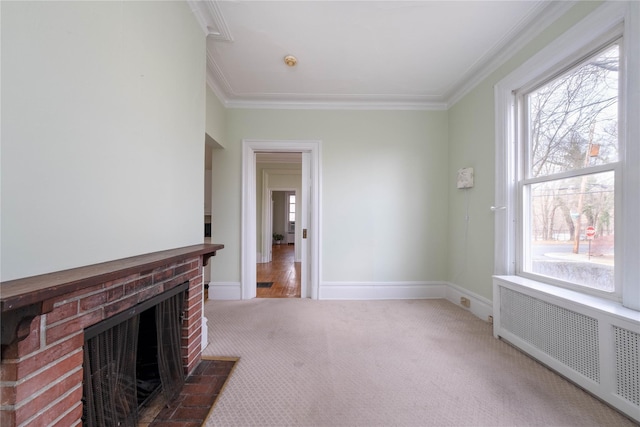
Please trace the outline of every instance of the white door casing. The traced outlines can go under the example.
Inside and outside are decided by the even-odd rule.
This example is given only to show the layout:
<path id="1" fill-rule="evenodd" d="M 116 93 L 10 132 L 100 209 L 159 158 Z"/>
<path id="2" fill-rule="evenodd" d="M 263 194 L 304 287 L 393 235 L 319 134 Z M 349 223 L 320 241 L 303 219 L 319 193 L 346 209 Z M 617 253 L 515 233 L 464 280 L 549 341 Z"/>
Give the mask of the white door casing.
<path id="1" fill-rule="evenodd" d="M 272 175 L 300 175 L 302 170 L 270 169 L 263 169 L 262 180 L 262 198 L 263 202 L 262 207 L 262 241 L 261 252 L 258 252 L 261 258 L 258 262 L 266 263 L 272 260 L 271 250 L 273 225 L 273 191 L 281 191 L 296 194 L 297 190 L 295 187 L 286 187 L 272 186 L 271 179 Z M 296 248 L 296 253 L 295 258 L 296 262 L 300 262 L 299 248 Z M 287 225 L 287 218 L 283 216 L 282 221 L 286 231 Z M 299 227 L 296 227 L 296 236 L 295 241 L 298 242 L 299 238 L 298 234 Z M 265 204 L 265 200 L 271 202 Z"/>
<path id="2" fill-rule="evenodd" d="M 309 177 L 308 192 L 303 190 L 303 194 L 308 193 L 309 205 L 306 246 L 307 260 L 303 259 L 301 269 L 308 268 L 304 272 L 308 284 L 301 289 L 301 297 L 317 299 L 319 294 L 321 245 L 320 197 L 321 169 L 321 141 L 315 140 L 302 141 L 278 140 L 248 140 L 243 140 L 242 155 L 242 214 L 241 237 L 241 299 L 251 299 L 256 297 L 256 152 L 294 152 L 303 153 L 302 175 Z"/>
<path id="3" fill-rule="evenodd" d="M 307 298 L 313 294 L 313 290 L 308 286 L 311 282 L 309 265 L 310 253 L 310 241 L 311 237 L 310 232 L 310 203 L 312 191 L 311 184 L 311 157 L 309 153 L 302 153 L 302 177 L 300 201 L 301 213 L 301 223 L 299 229 L 302 234 L 300 241 L 301 245 L 301 298 Z M 317 300 L 317 294 L 312 298 Z"/>

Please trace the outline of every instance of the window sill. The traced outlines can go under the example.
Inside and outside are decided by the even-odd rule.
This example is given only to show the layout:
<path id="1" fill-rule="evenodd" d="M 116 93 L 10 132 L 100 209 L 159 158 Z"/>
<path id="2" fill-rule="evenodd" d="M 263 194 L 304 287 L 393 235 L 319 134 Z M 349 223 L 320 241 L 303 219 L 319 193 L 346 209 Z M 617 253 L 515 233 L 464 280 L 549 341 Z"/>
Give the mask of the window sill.
<path id="1" fill-rule="evenodd" d="M 540 293 L 557 301 L 559 305 L 576 304 L 581 306 L 588 310 L 590 309 L 602 313 L 610 315 L 625 321 L 629 321 L 640 325 L 640 311 L 634 310 L 624 307 L 621 303 L 603 298 L 551 285 L 527 278 L 519 276 L 507 275 L 495 275 L 493 280 L 498 280 L 504 283 L 526 288 L 536 293 Z"/>

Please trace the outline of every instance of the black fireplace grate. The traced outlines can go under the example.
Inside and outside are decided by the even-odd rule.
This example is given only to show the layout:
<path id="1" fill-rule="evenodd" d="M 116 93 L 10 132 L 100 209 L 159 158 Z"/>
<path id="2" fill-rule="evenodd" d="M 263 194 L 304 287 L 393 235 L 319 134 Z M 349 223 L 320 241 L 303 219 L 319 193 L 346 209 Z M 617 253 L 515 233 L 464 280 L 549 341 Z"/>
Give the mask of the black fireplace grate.
<path id="1" fill-rule="evenodd" d="M 187 282 L 138 305 L 127 311 L 85 330 L 83 400 L 83 427 L 137 426 L 139 409 L 151 395 L 158 394 L 158 384 L 166 401 L 179 392 L 184 382 L 184 375 L 181 356 L 181 330 Z M 145 353 L 149 349 L 151 354 Z"/>
<path id="2" fill-rule="evenodd" d="M 84 350 L 84 388 L 83 399 L 84 403 L 83 424 L 87 426 L 137 426 L 138 410 L 136 378 L 136 348 L 139 316 L 134 316 L 87 341 Z"/>

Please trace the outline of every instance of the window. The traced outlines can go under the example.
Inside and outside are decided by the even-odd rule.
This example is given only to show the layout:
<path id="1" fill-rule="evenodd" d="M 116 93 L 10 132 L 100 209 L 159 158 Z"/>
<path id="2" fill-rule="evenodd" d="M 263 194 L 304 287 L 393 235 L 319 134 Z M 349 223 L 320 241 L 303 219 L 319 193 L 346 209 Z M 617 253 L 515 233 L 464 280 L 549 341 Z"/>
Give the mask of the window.
<path id="1" fill-rule="evenodd" d="M 571 285 L 583 286 L 603 292 L 614 292 L 616 200 L 620 193 L 618 182 L 620 145 L 618 135 L 620 43 L 615 40 L 552 79 L 536 85 L 532 89 L 519 91 L 517 97 L 518 113 L 522 126 L 517 151 L 519 168 L 518 179 L 518 196 L 521 220 L 517 232 L 520 237 L 520 255 L 517 260 L 518 272 Z"/>
<path id="2" fill-rule="evenodd" d="M 289 194 L 288 197 L 288 228 L 289 232 L 294 232 L 295 230 L 295 201 L 296 197 L 295 194 Z"/>
<path id="3" fill-rule="evenodd" d="M 573 290 L 574 299 L 590 304 L 597 300 L 583 298 L 582 293 L 622 302 L 623 307 L 640 310 L 640 192 L 640 75 L 640 2 L 604 2 L 591 13 L 498 82 L 495 87 L 495 135 L 496 141 L 494 274 L 501 276 L 522 276 L 512 280 L 534 287 L 544 284 L 545 291 L 565 295 L 565 287 Z"/>

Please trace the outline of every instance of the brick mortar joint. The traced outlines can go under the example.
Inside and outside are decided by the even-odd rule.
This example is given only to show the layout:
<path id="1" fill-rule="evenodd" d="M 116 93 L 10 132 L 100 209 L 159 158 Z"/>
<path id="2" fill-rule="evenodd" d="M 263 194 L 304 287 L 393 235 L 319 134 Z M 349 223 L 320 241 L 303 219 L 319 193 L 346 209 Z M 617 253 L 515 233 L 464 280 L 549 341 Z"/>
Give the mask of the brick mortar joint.
<path id="1" fill-rule="evenodd" d="M 45 353 L 50 350 L 57 345 L 78 335 L 81 335 L 85 332 L 79 331 L 72 334 L 64 336 L 58 340 L 48 344 L 44 346 L 40 346 L 37 350 L 18 358 L 8 359 L 3 359 L 2 362 L 3 364 L 7 363 L 8 364 L 10 363 L 19 364 L 27 360 L 40 354 Z"/>
<path id="2" fill-rule="evenodd" d="M 171 269 L 175 269 L 186 265 L 187 266 L 192 262 L 198 258 L 188 258 L 183 260 L 174 262 L 154 269 L 149 273 L 147 274 L 151 275 L 158 274 L 166 271 Z"/>
<path id="3" fill-rule="evenodd" d="M 36 419 L 44 414 L 54 406 L 61 402 L 73 393 L 79 388 L 82 388 L 82 382 L 74 387 L 70 388 L 67 392 L 63 394 L 43 408 L 35 414 L 30 417 L 17 427 L 27 426 Z M 77 403 L 68 408 L 69 409 L 64 414 L 77 405 Z"/>
<path id="4" fill-rule="evenodd" d="M 9 381 L 12 383 L 12 387 L 18 387 L 28 381 L 40 374 L 44 372 L 48 369 L 70 358 L 83 351 L 82 348 L 78 348 L 65 354 L 61 357 L 45 365 L 23 377 L 15 381 Z M 0 382 L 0 385 L 2 385 L 10 382 Z M 71 371 L 79 369 L 77 367 Z M 49 383 L 50 386 L 53 383 Z M 20 403 L 15 403 L 18 405 Z"/>
<path id="5" fill-rule="evenodd" d="M 187 360 L 187 364 L 189 364 L 189 361 L 197 360 L 201 355 L 202 350 L 200 346 L 195 346 L 190 352 L 188 348 L 187 347 L 187 352 L 186 356 L 183 356 L 183 360 Z"/>
<path id="6" fill-rule="evenodd" d="M 51 424 L 54 425 L 55 425 L 63 418 L 72 412 L 76 407 L 81 406 L 83 405 L 81 404 L 83 403 L 79 402 L 69 408 L 65 411 L 59 416 L 54 420 L 53 420 Z M 77 420 L 77 422 L 79 421 L 81 420 Z"/>
<path id="7" fill-rule="evenodd" d="M 188 334 L 186 337 L 182 337 L 188 340 L 187 341 L 191 342 L 192 340 L 189 338 L 195 337 L 193 336 L 199 333 L 201 336 L 201 332 L 202 328 L 201 325 L 197 325 L 197 326 L 192 333 Z"/>
<path id="8" fill-rule="evenodd" d="M 27 405 L 34 400 L 49 390 L 56 385 L 62 382 L 78 372 L 82 372 L 84 367 L 80 366 L 69 371 L 64 375 L 58 378 L 54 381 L 49 383 L 44 387 L 40 389 L 35 393 L 19 402 L 14 405 L 16 410 L 17 410 Z M 54 402 L 60 400 L 59 397 L 51 401 Z M 77 384 L 82 385 L 82 380 Z M 73 387 L 74 389 L 77 385 Z"/>
<path id="9" fill-rule="evenodd" d="M 67 299 L 62 299 L 57 301 L 53 304 L 54 309 L 69 303 L 74 302 L 78 302 L 82 299 L 95 295 L 99 294 L 105 291 L 106 288 L 102 287 L 100 289 L 75 296 L 71 298 Z M 66 295 L 62 295 L 63 298 Z"/>
<path id="10" fill-rule="evenodd" d="M 118 280 L 105 282 L 98 284 L 102 287 L 94 291 L 89 291 L 89 292 L 80 294 L 71 298 L 58 301 L 54 302 L 54 308 L 56 308 L 67 303 L 75 301 L 79 301 L 82 299 L 96 295 L 119 287 L 124 286 L 147 276 L 149 276 L 152 274 L 142 275 L 137 273 L 122 278 L 122 281 Z M 65 295 L 60 296 L 64 297 Z"/>
<path id="11" fill-rule="evenodd" d="M 97 311 L 102 310 L 105 304 L 98 306 L 89 310 L 84 311 L 80 311 L 72 316 L 66 317 L 56 322 L 50 324 L 46 324 L 44 328 L 49 329 L 58 326 L 67 322 L 75 320 L 82 317 L 90 315 Z M 48 317 L 48 314 L 44 315 Z"/>
<path id="12" fill-rule="evenodd" d="M 194 279 L 188 277 L 188 273 L 180 273 L 159 281 L 154 281 L 153 284 L 156 285 L 163 285 L 177 280 L 179 283 L 190 282 Z"/>
<path id="13" fill-rule="evenodd" d="M 84 335 L 84 330 L 81 330 L 69 335 L 65 335 L 65 336 L 53 342 L 49 343 L 46 347 L 42 348 L 40 352 L 44 352 L 49 350 L 50 348 L 55 346 L 78 335 Z M 35 351 L 34 353 L 30 353 L 33 354 L 37 354 Z"/>
<path id="14" fill-rule="evenodd" d="M 187 258 L 187 259 L 160 267 L 145 274 L 137 273 L 123 277 L 121 282 L 120 279 L 100 283 L 101 288 L 96 290 L 81 294 L 68 299 L 62 299 L 55 302 L 53 306 L 56 308 L 67 303 L 80 300 L 118 287 L 123 286 L 140 279 L 153 276 L 154 272 L 161 272 L 178 266 L 187 265 L 193 262 L 198 263 L 199 258 Z M 185 274 L 198 269 L 198 266 L 179 274 Z M 60 297 L 64 298 L 65 294 Z"/>

